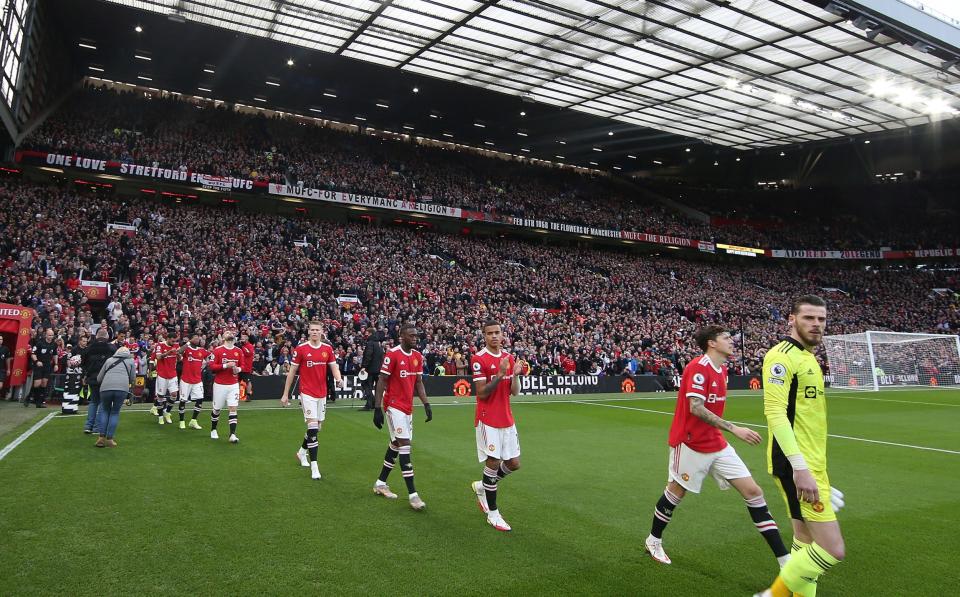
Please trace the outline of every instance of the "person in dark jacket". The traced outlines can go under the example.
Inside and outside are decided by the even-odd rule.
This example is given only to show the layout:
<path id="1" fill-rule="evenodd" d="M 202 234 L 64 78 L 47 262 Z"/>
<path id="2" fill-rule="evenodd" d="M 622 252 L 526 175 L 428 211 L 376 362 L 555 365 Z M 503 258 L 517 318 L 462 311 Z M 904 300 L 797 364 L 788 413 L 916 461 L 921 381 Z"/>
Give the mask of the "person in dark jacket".
<path id="1" fill-rule="evenodd" d="M 114 437 L 119 420 L 119 412 L 124 401 L 130 393 L 136 378 L 136 372 L 133 358 L 127 346 L 120 346 L 113 355 L 104 362 L 98 373 L 96 380 L 99 386 L 100 406 L 98 414 L 98 427 L 100 431 L 95 447 L 117 447 Z"/>
<path id="2" fill-rule="evenodd" d="M 96 428 L 98 412 L 100 401 L 100 385 L 96 379 L 104 363 L 115 353 L 117 348 L 108 341 L 108 333 L 104 328 L 97 331 L 96 339 L 88 348 L 84 356 L 85 360 L 82 364 L 82 368 L 86 373 L 86 381 L 89 388 L 89 402 L 88 413 L 84 428 L 84 433 L 98 433 L 103 430 Z"/>
<path id="3" fill-rule="evenodd" d="M 376 381 L 378 378 L 384 355 L 382 344 L 382 334 L 377 330 L 371 328 L 362 358 L 360 372 L 366 372 L 366 379 L 362 380 L 362 385 L 365 402 L 364 407 L 360 410 L 369 411 L 373 410 L 374 404 L 374 389 Z"/>

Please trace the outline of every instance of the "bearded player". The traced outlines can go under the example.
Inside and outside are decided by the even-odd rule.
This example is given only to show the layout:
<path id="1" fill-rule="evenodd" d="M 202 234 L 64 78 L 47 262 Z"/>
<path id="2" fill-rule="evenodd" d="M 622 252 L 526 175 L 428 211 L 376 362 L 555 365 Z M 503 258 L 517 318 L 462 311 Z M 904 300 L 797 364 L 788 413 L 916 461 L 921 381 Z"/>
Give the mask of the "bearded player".
<path id="1" fill-rule="evenodd" d="M 158 417 L 158 424 L 172 424 L 171 412 L 173 405 L 177 400 L 179 387 L 176 368 L 179 346 L 176 341 L 176 330 L 168 340 L 166 329 L 160 328 L 157 332 L 158 339 L 152 353 L 155 364 L 157 375 L 155 386 L 155 405 L 150 412 Z"/>
<path id="2" fill-rule="evenodd" d="M 211 414 L 211 439 L 219 439 L 217 428 L 221 410 L 226 407 L 229 413 L 229 425 L 230 429 L 229 442 L 236 445 L 239 441 L 236 431 L 238 421 L 239 387 L 239 376 L 243 355 L 241 349 L 234 344 L 238 333 L 232 328 L 227 328 L 224 333 L 222 345 L 214 348 L 209 365 L 210 370 L 215 373 L 213 388 L 213 404 Z"/>
<path id="3" fill-rule="evenodd" d="M 425 509 L 425 504 L 416 491 L 414 481 L 414 472 L 411 458 L 413 395 L 415 390 L 426 414 L 425 422 L 432 421 L 432 410 L 427 398 L 422 379 L 423 355 L 415 349 L 418 336 L 416 327 L 412 324 L 405 324 L 399 328 L 400 345 L 390 349 L 384 357 L 375 392 L 374 425 L 381 430 L 386 419 L 390 439 L 380 475 L 373 488 L 374 493 L 394 500 L 398 496 L 391 491 L 386 482 L 398 456 L 402 474 L 408 490 L 410 506 L 418 511 Z"/>
<path id="4" fill-rule="evenodd" d="M 343 381 L 339 368 L 336 362 L 332 346 L 323 342 L 323 327 L 321 321 L 310 321 L 308 329 L 308 341 L 297 346 L 291 356 L 291 365 L 286 379 L 283 393 L 280 400 L 283 407 L 289 406 L 289 393 L 298 372 L 300 376 L 300 400 L 307 429 L 301 446 L 297 453 L 297 458 L 301 466 L 311 468 L 311 478 L 315 480 L 321 479 L 317 461 L 318 453 L 318 433 L 325 418 L 326 400 L 328 392 L 327 381 L 328 370 L 333 374 L 336 387 L 342 387 Z"/>
<path id="5" fill-rule="evenodd" d="M 486 346 L 470 359 L 477 400 L 475 426 L 478 460 L 484 464 L 482 481 L 473 482 L 472 487 L 481 510 L 487 514 L 487 523 L 500 531 L 510 531 L 511 527 L 506 523 L 498 509 L 497 496 L 499 482 L 520 467 L 520 451 L 518 434 L 510 406 L 511 396 L 518 395 L 520 390 L 519 377 L 522 367 L 512 356 L 502 349 L 502 326 L 496 321 L 488 320 L 481 326 Z"/>
<path id="6" fill-rule="evenodd" d="M 199 334 L 194 333 L 190 337 L 188 343 L 179 348 L 178 353 L 182 359 L 182 370 L 180 383 L 179 406 L 180 429 L 185 428 L 185 410 L 187 401 L 192 401 L 194 405 L 189 425 L 190 429 L 202 429 L 198 421 L 202 408 L 204 393 L 202 378 L 202 369 L 205 361 L 212 354 L 201 346 Z"/>
<path id="7" fill-rule="evenodd" d="M 816 295 L 804 295 L 794 301 L 789 317 L 790 334 L 766 353 L 763 365 L 764 410 L 770 432 L 768 447 L 768 469 L 786 501 L 794 532 L 792 558 L 767 590 L 757 595 L 765 597 L 816 596 L 819 578 L 846 558 L 845 544 L 836 513 L 844 505 L 842 493 L 831 487 L 827 469 L 827 407 L 823 373 L 814 352 L 822 340 L 827 318 L 826 302 Z"/>
<path id="8" fill-rule="evenodd" d="M 725 363 L 734 351 L 734 344 L 729 332 L 718 325 L 708 325 L 695 333 L 696 343 L 705 354 L 685 366 L 669 437 L 670 455 L 668 470 L 668 484 L 655 507 L 651 531 L 645 542 L 645 548 L 655 560 L 664 564 L 672 563 L 662 547 L 663 532 L 687 492 L 699 493 L 704 479 L 709 475 L 715 479 L 722 491 L 733 486 L 742 496 L 755 527 L 769 545 L 781 567 L 789 560 L 789 555 L 767 506 L 762 491 L 733 447 L 728 444 L 720 430 L 727 431 L 750 445 L 758 445 L 763 439 L 756 432 L 733 424 L 721 418 L 726 401 L 727 369 Z"/>

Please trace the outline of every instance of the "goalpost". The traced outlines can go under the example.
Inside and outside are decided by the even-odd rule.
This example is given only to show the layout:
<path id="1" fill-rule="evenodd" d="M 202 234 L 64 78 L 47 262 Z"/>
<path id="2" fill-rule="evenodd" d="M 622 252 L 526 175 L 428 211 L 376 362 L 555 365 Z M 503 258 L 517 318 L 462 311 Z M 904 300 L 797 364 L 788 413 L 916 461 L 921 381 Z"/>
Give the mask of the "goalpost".
<path id="1" fill-rule="evenodd" d="M 883 388 L 903 387 L 954 388 L 960 385 L 960 336 L 931 334 L 867 331 L 862 333 L 828 336 L 823 339 L 832 378 L 831 387 L 858 390 L 877 391 Z"/>

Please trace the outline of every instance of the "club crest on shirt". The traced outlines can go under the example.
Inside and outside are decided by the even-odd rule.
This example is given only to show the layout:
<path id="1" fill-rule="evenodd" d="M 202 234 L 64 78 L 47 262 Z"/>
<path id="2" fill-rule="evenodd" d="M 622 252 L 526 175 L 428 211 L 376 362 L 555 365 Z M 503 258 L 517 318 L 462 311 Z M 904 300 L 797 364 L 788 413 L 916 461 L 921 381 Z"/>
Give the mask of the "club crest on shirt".
<path id="1" fill-rule="evenodd" d="M 682 480 L 685 481 L 689 481 L 689 476 L 687 473 L 683 473 L 681 476 Z"/>

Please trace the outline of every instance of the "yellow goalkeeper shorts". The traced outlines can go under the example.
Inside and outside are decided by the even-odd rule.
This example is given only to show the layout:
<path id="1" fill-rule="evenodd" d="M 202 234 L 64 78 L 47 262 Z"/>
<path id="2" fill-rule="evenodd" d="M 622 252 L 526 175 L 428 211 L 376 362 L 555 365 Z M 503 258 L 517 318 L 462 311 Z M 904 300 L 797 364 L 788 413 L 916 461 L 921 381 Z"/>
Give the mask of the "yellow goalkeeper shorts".
<path id="1" fill-rule="evenodd" d="M 830 485 L 827 471 L 810 471 L 817 485 L 819 493 L 819 501 L 812 504 L 801 500 L 797 497 L 797 491 L 791 473 L 773 477 L 784 499 L 792 519 L 813 522 L 829 522 L 838 520 L 833 509 L 830 498 Z"/>

